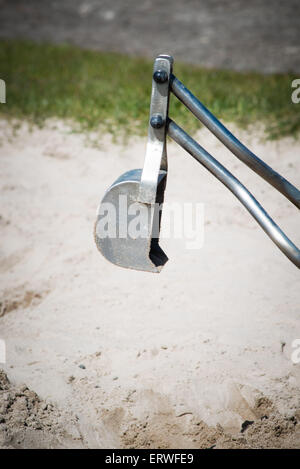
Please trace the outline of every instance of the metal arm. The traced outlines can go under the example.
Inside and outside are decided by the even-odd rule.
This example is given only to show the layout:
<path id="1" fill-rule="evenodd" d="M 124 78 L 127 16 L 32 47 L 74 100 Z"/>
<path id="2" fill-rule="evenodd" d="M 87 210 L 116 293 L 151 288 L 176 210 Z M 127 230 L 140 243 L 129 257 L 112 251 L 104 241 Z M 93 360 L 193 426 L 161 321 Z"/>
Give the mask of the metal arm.
<path id="1" fill-rule="evenodd" d="M 272 219 L 255 198 L 239 180 L 234 176 L 221 164 L 174 122 L 169 119 L 168 131 L 168 135 L 176 142 L 196 159 L 200 163 L 204 166 L 232 192 L 236 196 L 258 223 L 270 238 L 289 259 L 300 269 L 300 251 L 284 233 Z"/>
<path id="2" fill-rule="evenodd" d="M 229 150 L 255 172 L 269 183 L 286 197 L 295 205 L 300 209 L 300 191 L 253 153 L 234 136 L 208 109 L 173 75 L 171 75 L 170 84 L 171 90 L 178 99 L 205 125 Z"/>
<path id="3" fill-rule="evenodd" d="M 173 58 L 167 55 L 160 55 L 155 59 L 154 63 L 152 81 L 152 89 L 150 107 L 150 115 L 148 131 L 148 139 L 145 160 L 140 183 L 138 201 L 144 203 L 151 204 L 155 203 L 157 191 L 157 186 L 160 169 L 167 173 L 166 129 L 169 103 L 169 95 L 170 89 L 169 82 L 172 70 Z"/>

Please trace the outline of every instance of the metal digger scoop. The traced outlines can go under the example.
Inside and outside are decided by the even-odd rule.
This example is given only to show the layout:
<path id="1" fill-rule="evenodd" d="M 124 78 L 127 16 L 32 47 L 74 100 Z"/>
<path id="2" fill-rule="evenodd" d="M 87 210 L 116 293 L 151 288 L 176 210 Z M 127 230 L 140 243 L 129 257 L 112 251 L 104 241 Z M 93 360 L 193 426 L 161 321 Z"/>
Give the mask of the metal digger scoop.
<path id="1" fill-rule="evenodd" d="M 117 265 L 133 269 L 154 272 L 159 272 L 168 259 L 166 255 L 159 246 L 159 236 L 161 212 L 166 184 L 167 170 L 166 136 L 167 134 L 204 166 L 236 196 L 270 238 L 290 261 L 300 268 L 300 251 L 276 224 L 259 203 L 240 181 L 174 122 L 168 117 L 169 99 L 170 91 L 238 158 L 292 202 L 296 207 L 300 208 L 300 191 L 255 155 L 236 138 L 172 73 L 173 58 L 166 55 L 160 55 L 155 59 L 153 73 L 148 139 L 144 168 L 128 171 L 117 179 L 106 192 L 99 206 L 95 228 L 95 240 L 98 248 L 105 258 Z"/>

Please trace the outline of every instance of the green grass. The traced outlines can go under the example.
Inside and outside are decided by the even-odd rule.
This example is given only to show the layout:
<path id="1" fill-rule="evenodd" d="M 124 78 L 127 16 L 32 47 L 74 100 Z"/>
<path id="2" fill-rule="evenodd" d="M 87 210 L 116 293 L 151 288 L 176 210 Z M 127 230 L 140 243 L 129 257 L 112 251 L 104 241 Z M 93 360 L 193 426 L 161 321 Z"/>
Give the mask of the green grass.
<path id="1" fill-rule="evenodd" d="M 20 41 L 1 41 L 0 46 L 0 77 L 6 81 L 7 93 L 7 104 L 0 104 L 0 115 L 28 120 L 42 125 L 46 118 L 55 117 L 69 119 L 77 123 L 81 131 L 99 129 L 117 134 L 146 134 L 147 130 L 151 85 L 152 61 L 109 53 L 86 50 L 67 45 L 61 46 Z M 298 134 L 300 127 L 300 104 L 291 104 L 291 82 L 296 76 L 289 74 L 264 75 L 256 73 L 243 73 L 221 70 L 209 70 L 175 62 L 174 73 L 216 116 L 226 122 L 233 122 L 244 126 L 258 122 L 265 125 L 268 138 L 277 138 L 281 136 Z M 171 97 L 170 116 L 192 134 L 201 124 L 175 98 Z"/>

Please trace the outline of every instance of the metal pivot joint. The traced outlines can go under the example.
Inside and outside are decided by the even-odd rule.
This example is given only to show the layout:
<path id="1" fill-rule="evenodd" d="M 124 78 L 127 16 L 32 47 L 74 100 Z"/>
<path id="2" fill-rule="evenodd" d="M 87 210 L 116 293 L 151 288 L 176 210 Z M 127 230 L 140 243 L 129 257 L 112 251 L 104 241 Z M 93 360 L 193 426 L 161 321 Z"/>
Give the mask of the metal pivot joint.
<path id="1" fill-rule="evenodd" d="M 159 272 L 168 259 L 158 244 L 161 212 L 157 210 L 157 204 L 163 205 L 168 166 L 167 162 L 166 141 L 167 134 L 190 154 L 231 191 L 244 206 L 270 238 L 290 261 L 300 268 L 300 250 L 285 234 L 243 184 L 220 163 L 174 122 L 168 116 L 170 91 L 239 159 L 281 193 L 297 207 L 300 208 L 300 191 L 247 148 L 172 74 L 173 58 L 167 55 L 160 55 L 155 59 L 153 72 L 147 147 L 143 170 L 133 170 L 124 174 L 109 188 L 100 204 L 95 229 L 95 238 L 98 248 L 107 259 L 120 266 L 154 272 Z M 127 234 L 123 239 L 103 236 L 100 230 L 103 205 L 108 201 L 113 204 L 119 214 L 129 207 L 130 203 L 138 204 L 139 208 L 148 211 L 148 222 L 143 228 L 146 236 L 134 240 Z M 127 196 L 127 206 L 122 208 L 118 199 L 120 194 Z"/>

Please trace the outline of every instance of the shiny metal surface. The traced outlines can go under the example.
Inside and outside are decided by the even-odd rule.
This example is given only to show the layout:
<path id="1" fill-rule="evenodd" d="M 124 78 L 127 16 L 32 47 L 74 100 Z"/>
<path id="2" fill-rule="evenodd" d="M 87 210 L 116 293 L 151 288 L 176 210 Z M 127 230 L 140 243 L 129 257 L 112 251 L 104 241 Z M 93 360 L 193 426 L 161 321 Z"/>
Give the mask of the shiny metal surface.
<path id="1" fill-rule="evenodd" d="M 283 232 L 253 196 L 239 180 L 234 176 L 221 164 L 174 122 L 169 119 L 168 131 L 168 135 L 176 142 L 196 159 L 200 163 L 204 166 L 232 192 L 244 206 L 267 234 L 283 253 L 300 269 L 300 251 Z"/>
<path id="2" fill-rule="evenodd" d="M 173 60 L 171 56 L 165 55 L 161 55 L 156 58 L 154 62 L 152 82 L 152 90 L 150 108 L 150 113 L 148 131 L 148 140 L 144 164 L 138 196 L 139 201 L 144 203 L 153 204 L 156 198 L 157 182 L 159 171 L 162 170 L 167 171 L 166 133 L 166 124 L 168 115 L 169 97 L 169 80 L 172 70 Z"/>
<path id="3" fill-rule="evenodd" d="M 136 169 L 127 172 L 119 177 L 109 188 L 106 192 L 99 206 L 94 231 L 95 241 L 98 249 L 107 260 L 119 266 L 132 269 L 153 272 L 159 272 L 168 259 L 158 243 L 161 213 L 157 210 L 153 210 L 153 206 L 137 202 L 140 184 L 142 169 Z M 129 228 L 136 214 L 131 210 L 144 212 L 146 219 L 146 224 L 142 226 L 138 237 L 133 236 Z M 160 171 L 158 177 L 156 201 L 160 205 L 163 201 L 166 179 L 166 171 Z M 107 215 L 107 209 L 112 208 L 109 217 Z M 103 223 L 107 220 L 109 231 L 106 230 L 107 226 Z"/>
<path id="4" fill-rule="evenodd" d="M 191 92 L 172 74 L 170 82 L 171 90 L 178 99 L 205 125 L 229 150 L 249 167 L 279 191 L 300 209 L 300 191 L 263 161 L 260 159 L 244 145 L 217 119 Z"/>

